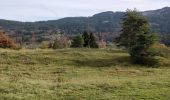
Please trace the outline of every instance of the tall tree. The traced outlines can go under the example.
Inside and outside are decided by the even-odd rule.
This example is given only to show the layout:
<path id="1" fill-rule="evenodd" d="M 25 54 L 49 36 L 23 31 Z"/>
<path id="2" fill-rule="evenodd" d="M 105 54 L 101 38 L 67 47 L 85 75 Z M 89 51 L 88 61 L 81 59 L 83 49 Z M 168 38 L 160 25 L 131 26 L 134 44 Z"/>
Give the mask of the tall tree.
<path id="1" fill-rule="evenodd" d="M 149 24 L 147 20 L 147 19 L 142 16 L 135 10 L 127 10 L 127 11 L 124 18 L 123 19 L 122 32 L 118 38 L 117 39 L 118 44 L 125 47 L 128 51 L 131 56 L 132 59 L 135 63 L 147 65 L 153 65 L 157 63 L 157 60 L 155 58 L 155 51 L 152 47 L 152 46 L 156 41 L 156 37 L 152 34 L 150 32 Z"/>
<path id="2" fill-rule="evenodd" d="M 86 47 L 90 47 L 90 36 L 88 32 L 86 31 L 85 30 L 82 36 L 84 40 L 84 42 L 83 46 Z"/>
<path id="3" fill-rule="evenodd" d="M 74 36 L 74 39 L 73 39 L 71 47 L 78 48 L 79 48 L 83 47 L 84 41 L 82 35 L 78 34 L 75 38 Z"/>
<path id="4" fill-rule="evenodd" d="M 96 39 L 93 33 L 91 32 L 89 37 L 90 41 L 90 47 L 93 48 L 98 48 L 98 44 L 96 43 Z"/>

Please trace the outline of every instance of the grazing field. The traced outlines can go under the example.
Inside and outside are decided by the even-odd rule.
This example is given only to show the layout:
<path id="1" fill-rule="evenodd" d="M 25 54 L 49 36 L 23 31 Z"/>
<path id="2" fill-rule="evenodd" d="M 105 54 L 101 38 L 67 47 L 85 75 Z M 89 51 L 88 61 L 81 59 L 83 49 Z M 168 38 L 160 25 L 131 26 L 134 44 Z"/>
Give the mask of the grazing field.
<path id="1" fill-rule="evenodd" d="M 160 67 L 151 68 L 144 66 L 134 65 L 130 63 L 129 55 L 124 52 L 119 50 L 85 49 L 65 49 L 61 50 L 22 50 L 18 51 L 8 50 L 0 50 L 0 100 L 170 100 L 170 59 L 166 58 L 161 58 L 161 63 Z"/>

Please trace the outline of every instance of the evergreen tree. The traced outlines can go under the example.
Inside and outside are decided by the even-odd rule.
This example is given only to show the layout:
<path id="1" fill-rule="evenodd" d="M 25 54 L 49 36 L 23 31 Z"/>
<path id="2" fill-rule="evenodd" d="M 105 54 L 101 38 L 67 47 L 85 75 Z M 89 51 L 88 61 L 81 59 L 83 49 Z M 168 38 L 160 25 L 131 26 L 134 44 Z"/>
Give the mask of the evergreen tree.
<path id="1" fill-rule="evenodd" d="M 90 40 L 90 47 L 93 48 L 98 48 L 98 44 L 96 43 L 96 39 L 92 32 L 90 34 L 90 38 L 89 36 Z"/>
<path id="2" fill-rule="evenodd" d="M 82 36 L 84 40 L 84 42 L 83 46 L 86 47 L 90 47 L 90 36 L 88 32 L 86 31 L 85 30 Z"/>
<path id="3" fill-rule="evenodd" d="M 80 48 L 84 47 L 83 46 L 84 42 L 82 35 L 79 34 L 73 39 L 71 47 Z"/>
<path id="4" fill-rule="evenodd" d="M 157 59 L 156 61 L 155 56 L 156 54 L 155 49 L 152 48 L 152 45 L 156 42 L 156 38 L 152 33 L 151 35 L 148 21 L 135 10 L 127 10 L 127 11 L 124 18 L 123 19 L 122 34 L 121 32 L 120 37 L 117 38 L 117 41 L 120 46 L 124 46 L 128 51 L 131 56 L 132 59 L 135 63 L 140 64 L 149 65 L 153 65 L 157 63 Z"/>

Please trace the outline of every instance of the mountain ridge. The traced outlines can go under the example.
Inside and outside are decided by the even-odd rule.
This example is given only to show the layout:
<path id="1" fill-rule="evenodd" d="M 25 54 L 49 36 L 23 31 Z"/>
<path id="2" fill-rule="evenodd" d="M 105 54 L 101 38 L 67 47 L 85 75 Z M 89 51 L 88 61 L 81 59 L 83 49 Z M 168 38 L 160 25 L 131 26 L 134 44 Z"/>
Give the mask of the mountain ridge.
<path id="1" fill-rule="evenodd" d="M 19 36 L 25 38 L 25 37 L 30 38 L 32 34 L 36 34 L 37 37 L 43 39 L 45 35 L 50 34 L 48 35 L 54 34 L 60 32 L 66 33 L 66 34 L 71 36 L 72 35 L 79 33 L 81 33 L 85 30 L 89 30 L 95 33 L 100 33 L 110 35 L 112 36 L 107 36 L 107 39 L 110 39 L 121 30 L 121 19 L 124 15 L 125 12 L 121 12 L 117 11 L 116 12 L 110 11 L 105 11 L 107 12 L 102 12 L 89 17 L 67 17 L 56 20 L 43 21 L 31 22 L 23 22 L 7 20 L 0 20 L 0 28 L 4 30 L 10 35 L 12 35 L 12 37 L 17 37 Z M 162 34 L 170 34 L 170 7 L 163 7 L 165 8 L 154 10 L 144 11 L 140 12 L 142 15 L 146 17 L 149 21 L 151 26 L 152 32 Z M 30 39 L 25 39 L 28 40 Z"/>

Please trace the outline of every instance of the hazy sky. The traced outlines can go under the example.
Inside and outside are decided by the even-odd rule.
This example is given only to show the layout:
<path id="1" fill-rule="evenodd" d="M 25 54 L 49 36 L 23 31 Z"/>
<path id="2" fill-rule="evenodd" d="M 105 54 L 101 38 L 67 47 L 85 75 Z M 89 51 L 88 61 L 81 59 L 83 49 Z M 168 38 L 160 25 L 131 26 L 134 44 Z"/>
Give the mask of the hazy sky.
<path id="1" fill-rule="evenodd" d="M 32 21 L 49 20 L 58 19 L 64 17 L 83 16 L 90 16 L 96 13 L 102 12 L 105 11 L 124 11 L 128 8 L 136 8 L 141 11 L 148 10 L 158 9 L 163 7 L 168 6 L 170 7 L 170 0 L 0 0 L 0 19 L 4 19 L 22 21 Z"/>

